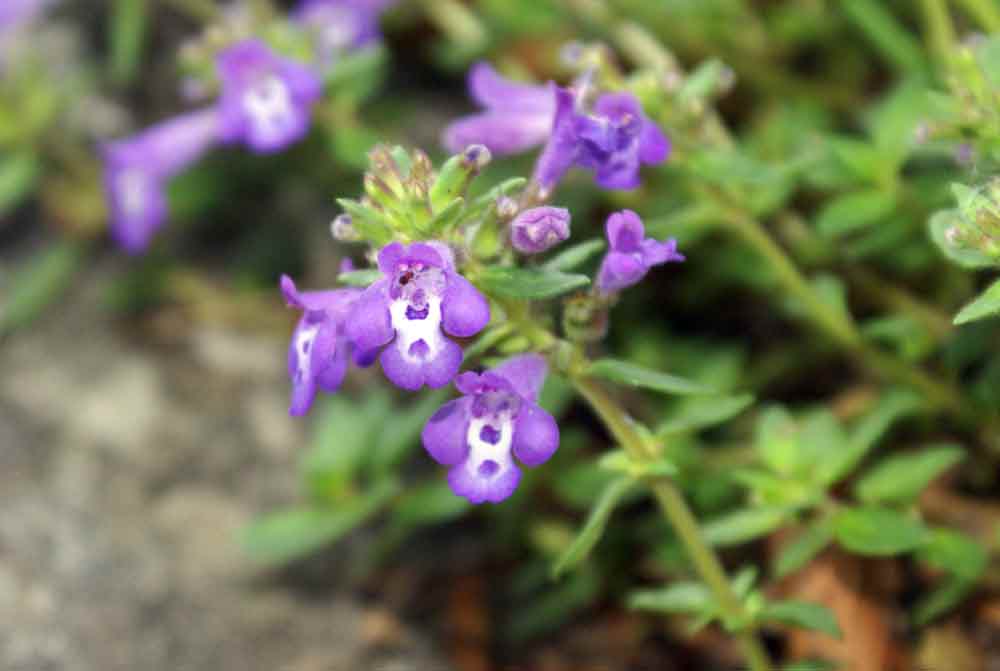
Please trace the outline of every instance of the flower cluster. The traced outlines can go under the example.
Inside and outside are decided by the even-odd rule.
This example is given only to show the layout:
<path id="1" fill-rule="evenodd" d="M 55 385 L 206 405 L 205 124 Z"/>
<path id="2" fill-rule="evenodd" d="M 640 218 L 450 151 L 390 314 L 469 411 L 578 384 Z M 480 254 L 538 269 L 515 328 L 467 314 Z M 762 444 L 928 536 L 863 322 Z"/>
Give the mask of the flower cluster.
<path id="1" fill-rule="evenodd" d="M 192 164 L 211 148 L 221 144 L 239 144 L 258 154 L 278 152 L 303 139 L 310 127 L 314 107 L 322 95 L 322 77 L 339 54 L 368 45 L 378 39 L 377 23 L 380 12 L 392 3 L 388 0 L 303 0 L 291 16 L 293 25 L 314 38 L 313 58 L 304 62 L 283 55 L 263 41 L 249 36 L 225 47 L 215 56 L 215 77 L 219 95 L 212 105 L 153 126 L 130 138 L 109 143 L 103 148 L 106 187 L 113 236 L 130 254 L 144 251 L 169 214 L 165 189 L 168 180 Z"/>

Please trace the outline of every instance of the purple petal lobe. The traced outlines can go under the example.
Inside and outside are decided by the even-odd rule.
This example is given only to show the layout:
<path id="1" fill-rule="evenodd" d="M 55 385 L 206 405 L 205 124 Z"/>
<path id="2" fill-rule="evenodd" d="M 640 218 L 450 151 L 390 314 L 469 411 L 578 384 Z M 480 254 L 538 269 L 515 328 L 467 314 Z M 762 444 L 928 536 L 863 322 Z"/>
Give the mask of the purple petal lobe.
<path id="1" fill-rule="evenodd" d="M 449 152 L 458 153 L 469 145 L 480 144 L 485 145 L 495 155 L 508 155 L 522 152 L 544 143 L 549 135 L 552 123 L 551 114 L 515 114 L 496 112 L 487 112 L 461 118 L 447 126 L 442 137 L 442 144 Z"/>
<path id="2" fill-rule="evenodd" d="M 460 398 L 444 404 L 426 423 L 421 435 L 423 445 L 432 458 L 441 465 L 453 466 L 465 460 L 469 450 L 466 440 L 469 421 L 468 406 L 470 402 L 468 398 Z"/>
<path id="3" fill-rule="evenodd" d="M 499 503 L 510 497 L 516 489 L 520 480 L 520 469 L 512 463 L 503 465 L 493 460 L 487 460 L 477 463 L 472 469 L 465 462 L 453 467 L 448 474 L 448 483 L 454 493 L 474 504 L 489 503 Z"/>
<path id="4" fill-rule="evenodd" d="M 484 108 L 507 111 L 540 112 L 551 114 L 554 109 L 554 101 L 548 86 L 516 82 L 500 76 L 488 63 L 480 62 L 469 69 L 468 85 L 472 98 Z"/>
<path id="5" fill-rule="evenodd" d="M 644 226 L 638 215 L 633 210 L 624 210 L 610 215 L 606 223 L 606 233 L 610 248 L 615 251 L 626 252 L 635 252 L 640 250 L 640 246 L 645 235 Z"/>
<path id="6" fill-rule="evenodd" d="M 669 155 L 671 147 L 669 140 L 655 123 L 647 120 L 644 124 L 640 138 L 640 151 L 639 156 L 641 161 L 646 164 L 656 165 L 666 160 Z"/>
<path id="7" fill-rule="evenodd" d="M 515 455 L 521 462 L 530 467 L 537 466 L 547 461 L 558 448 L 559 440 L 559 430 L 555 419 L 547 412 L 533 403 L 523 403 L 518 413 L 514 426 L 512 448 Z"/>
<path id="8" fill-rule="evenodd" d="M 426 385 L 432 388 L 440 388 L 450 383 L 458 371 L 462 361 L 462 351 L 459 346 L 443 336 L 436 345 L 436 351 L 432 350 L 426 343 L 415 351 L 412 343 L 404 350 L 397 342 L 384 349 L 380 359 L 386 377 L 395 385 L 406 390 L 415 391 Z"/>
<path id="9" fill-rule="evenodd" d="M 389 280 L 381 279 L 365 289 L 358 299 L 353 311 L 345 326 L 346 336 L 358 351 L 367 353 L 377 349 L 391 341 L 394 335 L 390 320 L 387 291 L 389 284 Z"/>
<path id="10" fill-rule="evenodd" d="M 556 107 L 551 133 L 547 143 L 535 166 L 533 179 L 544 188 L 550 190 L 554 188 L 577 159 L 580 146 L 576 126 L 575 103 L 573 93 L 566 89 L 555 87 Z"/>
<path id="11" fill-rule="evenodd" d="M 518 395 L 532 403 L 536 402 L 547 374 L 547 361 L 543 356 L 531 353 L 512 357 L 493 369 L 493 373 L 507 380 Z"/>
<path id="12" fill-rule="evenodd" d="M 598 273 L 598 286 L 601 291 L 606 292 L 617 291 L 638 283 L 646 274 L 648 269 L 641 261 L 632 255 L 619 252 L 609 252 L 604 259 Z"/>
<path id="13" fill-rule="evenodd" d="M 448 272 L 447 277 L 447 286 L 441 306 L 443 319 L 442 324 L 444 329 L 447 333 L 456 337 L 470 337 L 481 331 L 490 322 L 490 311 L 488 301 L 470 282 L 456 272 Z"/>

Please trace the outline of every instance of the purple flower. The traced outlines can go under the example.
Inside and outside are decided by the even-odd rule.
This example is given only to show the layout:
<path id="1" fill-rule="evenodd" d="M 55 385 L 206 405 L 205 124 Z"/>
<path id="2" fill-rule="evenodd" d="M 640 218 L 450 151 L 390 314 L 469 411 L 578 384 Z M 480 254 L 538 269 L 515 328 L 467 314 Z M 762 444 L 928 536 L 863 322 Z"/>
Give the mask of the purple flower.
<path id="1" fill-rule="evenodd" d="M 610 248 L 599 269 L 597 283 L 599 290 L 604 293 L 619 291 L 640 282 L 651 267 L 673 261 L 684 261 L 685 257 L 677 252 L 677 244 L 675 239 L 670 239 L 663 242 L 644 237 L 645 233 L 643 223 L 637 214 L 629 209 L 611 215 L 606 222 L 606 233 Z"/>
<path id="2" fill-rule="evenodd" d="M 307 413 L 319 389 L 333 393 L 343 381 L 348 363 L 349 342 L 344 333 L 344 324 L 362 292 L 358 289 L 346 289 L 299 292 L 293 280 L 286 275 L 282 275 L 280 282 L 281 290 L 289 307 L 300 309 L 303 313 L 292 336 L 288 351 L 288 370 L 292 383 L 290 415 L 301 416 Z M 360 365 L 370 364 L 371 361 L 356 355 L 354 360 Z"/>
<path id="3" fill-rule="evenodd" d="M 0 33 L 9 29 L 16 29 L 36 19 L 50 6 L 54 4 L 56 0 L 3 0 L 0 4 Z"/>
<path id="4" fill-rule="evenodd" d="M 471 144 L 484 144 L 491 152 L 501 155 L 521 152 L 544 143 L 551 133 L 556 107 L 555 86 L 523 84 L 504 79 L 488 64 L 481 62 L 471 68 L 468 77 L 468 85 L 471 97 L 485 109 L 480 113 L 457 120 L 445 128 L 443 144 L 451 152 L 458 153 Z"/>
<path id="5" fill-rule="evenodd" d="M 519 251 L 525 254 L 537 254 L 545 251 L 570 237 L 570 213 L 566 208 L 543 206 L 529 209 L 519 214 L 511 223 L 511 240 L 514 247 Z"/>
<path id="6" fill-rule="evenodd" d="M 670 142 L 656 124 L 646 117 L 638 101 L 632 94 L 623 92 L 603 94 L 597 100 L 592 113 L 587 114 L 577 111 L 573 93 L 561 88 L 557 93 L 557 108 L 550 138 L 535 168 L 535 180 L 546 190 L 553 189 L 569 168 L 575 165 L 593 171 L 598 185 L 608 189 L 634 189 L 640 185 L 640 164 L 661 164 L 670 152 Z"/>
<path id="7" fill-rule="evenodd" d="M 444 244 L 431 242 L 409 244 L 392 243 L 384 247 L 378 255 L 378 268 L 385 276 L 371 285 L 362 294 L 347 326 L 347 334 L 357 349 L 372 356 L 381 348 L 380 362 L 388 379 L 403 389 L 416 390 L 425 385 L 435 388 L 447 385 L 458 371 L 463 357 L 461 347 L 446 336 L 470 337 L 482 330 L 491 319 L 488 301 L 472 284 L 455 271 L 451 252 Z"/>
<path id="8" fill-rule="evenodd" d="M 463 396 L 444 405 L 429 419 L 422 432 L 422 444 L 435 461 L 449 468 L 448 481 L 453 492 L 475 504 L 486 502 L 500 503 L 512 494 L 520 481 L 520 470 L 513 457 L 528 467 L 538 466 L 550 458 L 559 445 L 559 430 L 555 419 L 537 404 L 537 398 L 545 377 L 547 368 L 545 359 L 537 354 L 527 354 L 512 358 L 492 370 L 479 374 L 469 372 L 459 375 L 455 384 Z"/>
<path id="9" fill-rule="evenodd" d="M 223 86 L 219 102 L 222 139 L 228 142 L 243 142 L 257 153 L 267 153 L 280 150 L 301 139 L 309 129 L 313 104 L 319 99 L 322 91 L 321 81 L 311 69 L 294 61 L 278 56 L 260 40 L 249 39 L 238 43 L 221 52 L 217 59 L 217 70 Z"/>
<path id="10" fill-rule="evenodd" d="M 337 56 L 347 51 L 361 48 L 380 39 L 379 20 L 381 12 L 388 8 L 396 0 L 302 0 L 293 13 L 294 20 L 307 28 L 314 34 L 316 42 L 316 61 L 325 66 L 331 65 Z"/>
<path id="11" fill-rule="evenodd" d="M 218 115 L 213 107 L 183 115 L 156 125 L 130 138 L 105 144 L 101 149 L 105 168 L 104 181 L 111 214 L 111 232 L 123 248 L 130 253 L 142 252 L 147 248 L 154 234 L 166 219 L 168 211 L 165 190 L 166 182 L 200 157 L 218 139 Z"/>

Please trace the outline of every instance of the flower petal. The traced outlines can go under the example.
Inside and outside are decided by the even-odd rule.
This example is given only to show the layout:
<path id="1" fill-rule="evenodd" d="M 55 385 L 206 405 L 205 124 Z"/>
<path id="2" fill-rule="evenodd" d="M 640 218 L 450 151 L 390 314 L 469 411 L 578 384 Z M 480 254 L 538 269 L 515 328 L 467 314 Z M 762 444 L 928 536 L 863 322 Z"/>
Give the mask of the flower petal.
<path id="1" fill-rule="evenodd" d="M 426 423 L 421 434 L 423 446 L 433 459 L 441 465 L 453 466 L 461 462 L 467 457 L 469 449 L 466 439 L 469 421 L 469 409 L 470 399 L 463 397 L 444 404 Z"/>
<path id="2" fill-rule="evenodd" d="M 498 472 L 494 472 L 487 475 L 468 467 L 467 463 L 463 462 L 450 469 L 448 475 L 448 482 L 453 492 L 457 495 L 465 498 L 474 504 L 480 504 L 485 502 L 498 503 L 510 497 L 516 489 L 520 480 L 520 469 L 509 460 Z"/>
<path id="3" fill-rule="evenodd" d="M 362 292 L 350 313 L 345 325 L 346 335 L 358 353 L 367 353 L 377 349 L 391 341 L 394 335 L 394 331 L 391 325 L 387 292 L 390 280 L 383 279 L 375 282 Z"/>
<path id="4" fill-rule="evenodd" d="M 669 155 L 671 149 L 671 145 L 669 140 L 660 129 L 657 124 L 647 119 L 644 123 L 639 140 L 639 157 L 642 163 L 655 165 L 665 161 Z"/>
<path id="5" fill-rule="evenodd" d="M 520 153 L 542 144 L 546 141 L 552 126 L 552 112 L 539 113 L 495 112 L 487 112 L 460 118 L 447 126 L 442 134 L 442 144 L 449 152 L 456 153 L 463 151 L 468 145 L 483 144 L 495 155 L 507 155 Z"/>
<path id="6" fill-rule="evenodd" d="M 648 268 L 632 255 L 618 252 L 610 252 L 605 256 L 598 273 L 598 288 L 604 292 L 618 291 L 638 283 L 647 273 Z"/>
<path id="7" fill-rule="evenodd" d="M 544 85 L 518 82 L 504 78 L 495 71 L 492 66 L 485 62 L 478 62 L 470 69 L 467 82 L 471 97 L 483 107 L 509 112 L 520 111 L 543 112 L 551 115 L 555 107 L 554 99 L 549 88 Z"/>
<path id="8" fill-rule="evenodd" d="M 576 160 L 579 148 L 579 140 L 576 130 L 573 93 L 567 89 L 554 86 L 557 104 L 550 137 L 535 166 L 533 177 L 543 188 L 550 190 L 555 187 Z"/>
<path id="9" fill-rule="evenodd" d="M 462 359 L 462 348 L 446 338 L 442 338 L 437 352 L 432 357 L 422 360 L 416 356 L 407 356 L 395 345 L 385 348 L 379 358 L 386 377 L 395 385 L 406 390 L 415 391 L 426 385 L 432 388 L 439 388 L 447 385 L 453 380 L 461 365 Z"/>
<path id="10" fill-rule="evenodd" d="M 406 252 L 406 246 L 399 242 L 393 242 L 386 245 L 379 251 L 377 261 L 379 270 L 386 275 L 392 275 L 395 271 L 398 264 L 402 259 Z"/>
<path id="11" fill-rule="evenodd" d="M 611 250 L 622 252 L 638 252 L 645 235 L 644 226 L 640 218 L 634 211 L 627 209 L 610 215 L 606 222 L 606 234 Z"/>
<path id="12" fill-rule="evenodd" d="M 480 332 L 490 322 L 490 311 L 489 304 L 484 295 L 466 279 L 454 271 L 446 272 L 447 286 L 441 306 L 443 319 L 442 326 L 445 332 L 456 337 L 470 337 Z"/>
<path id="13" fill-rule="evenodd" d="M 547 374 L 547 360 L 539 354 L 529 353 L 510 358 L 493 369 L 492 372 L 507 380 L 516 392 L 524 399 L 533 403 L 536 402 Z"/>
<path id="14" fill-rule="evenodd" d="M 684 261 L 685 257 L 677 251 L 677 241 L 672 238 L 662 242 L 651 239 L 647 239 L 642 242 L 641 249 L 642 262 L 647 266 L 652 266 L 674 261 Z"/>
<path id="15" fill-rule="evenodd" d="M 530 467 L 537 466 L 548 460 L 559 446 L 559 430 L 555 419 L 546 411 L 534 403 L 523 403 L 519 409 L 514 428 L 512 447 L 513 453 L 521 462 Z"/>

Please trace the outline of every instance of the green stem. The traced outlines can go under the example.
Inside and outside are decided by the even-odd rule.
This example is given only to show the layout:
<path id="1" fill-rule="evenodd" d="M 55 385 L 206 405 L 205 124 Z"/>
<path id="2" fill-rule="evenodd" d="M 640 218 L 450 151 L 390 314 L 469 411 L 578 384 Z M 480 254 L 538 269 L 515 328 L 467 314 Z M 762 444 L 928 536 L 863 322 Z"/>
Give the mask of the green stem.
<path id="1" fill-rule="evenodd" d="M 921 0 L 922 9 L 928 43 L 932 51 L 942 63 L 946 63 L 955 53 L 954 45 L 955 41 L 954 29 L 945 0 Z"/>
<path id="2" fill-rule="evenodd" d="M 748 621 L 744 608 L 732 587 L 721 563 L 702 535 L 698 522 L 676 485 L 668 479 L 659 478 L 647 481 L 664 516 L 674 529 L 689 555 L 696 570 L 715 595 L 726 622 L 740 623 Z M 604 423 L 616 441 L 621 444 L 632 459 L 638 462 L 649 461 L 657 456 L 657 449 L 642 438 L 625 412 L 601 386 L 587 377 L 574 375 L 572 379 L 577 391 L 588 402 Z M 737 639 L 751 671 L 770 671 L 772 666 L 767 653 L 759 640 L 754 625 L 749 625 L 737 634 Z"/>
<path id="3" fill-rule="evenodd" d="M 1000 32 L 1000 9 L 994 3 L 995 0 L 958 0 L 958 3 L 964 7 L 966 11 L 974 17 L 987 32 Z"/>

